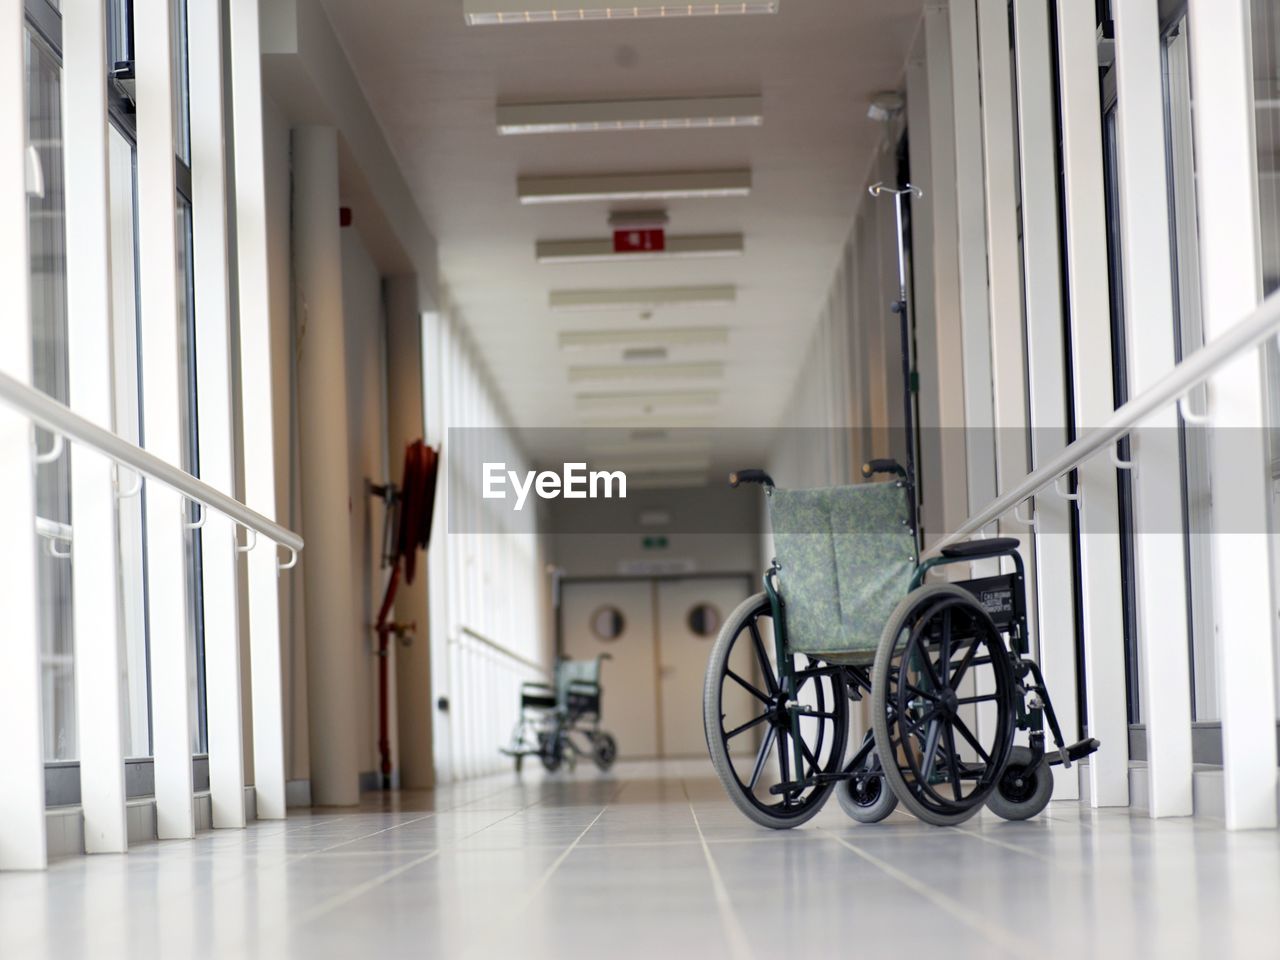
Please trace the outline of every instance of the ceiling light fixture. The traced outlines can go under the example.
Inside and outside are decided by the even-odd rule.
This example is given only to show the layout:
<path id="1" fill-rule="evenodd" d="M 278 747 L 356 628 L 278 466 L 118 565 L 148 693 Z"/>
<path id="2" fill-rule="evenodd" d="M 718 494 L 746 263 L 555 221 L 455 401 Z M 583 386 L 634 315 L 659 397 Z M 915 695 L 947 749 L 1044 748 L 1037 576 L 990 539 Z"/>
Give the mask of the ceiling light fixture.
<path id="1" fill-rule="evenodd" d="M 629 363 L 651 363 L 667 361 L 669 352 L 666 346 L 645 346 L 643 347 L 632 347 L 624 349 L 622 355 L 623 361 Z"/>
<path id="2" fill-rule="evenodd" d="M 640 229 L 660 229 L 665 228 L 669 221 L 669 216 L 665 210 L 622 210 L 611 212 L 607 222 L 611 229 L 617 230 Z"/>
<path id="3" fill-rule="evenodd" d="M 735 97 L 514 104 L 500 104 L 497 108 L 497 126 L 499 135 L 515 135 L 648 130 L 741 127 L 758 127 L 763 123 L 762 98 L 758 96 L 733 96 Z"/>
<path id="4" fill-rule="evenodd" d="M 601 365 L 577 365 L 569 367 L 568 378 L 570 383 L 640 380 L 703 380 L 723 378 L 724 365 L 718 362 L 664 363 Z"/>
<path id="5" fill-rule="evenodd" d="M 736 301 L 736 287 L 729 285 L 569 290 L 552 290 L 549 296 L 549 308 L 558 311 L 607 310 L 617 309 L 630 310 L 688 306 L 733 306 Z"/>
<path id="6" fill-rule="evenodd" d="M 517 185 L 519 201 L 526 205 L 575 202 L 731 198 L 748 197 L 751 191 L 752 178 L 749 170 L 679 173 L 625 174 L 574 176 L 520 177 Z"/>
<path id="7" fill-rule="evenodd" d="M 657 416 L 638 412 L 600 410 L 594 415 L 583 415 L 576 418 L 583 427 L 613 430 L 635 428 L 649 428 L 656 424 L 660 424 L 662 428 L 691 429 L 711 428 L 714 424 L 712 418 L 704 415 L 700 416 L 663 414 Z"/>
<path id="8" fill-rule="evenodd" d="M 660 259 L 676 259 L 741 256 L 744 251 L 744 240 L 742 234 L 670 236 L 665 238 L 665 250 L 649 252 L 617 252 L 611 239 L 595 239 L 552 241 L 537 241 L 535 255 L 538 263 L 563 263 L 641 261 Z"/>
<path id="9" fill-rule="evenodd" d="M 670 392 L 640 392 L 594 393 L 579 394 L 575 396 L 575 405 L 582 410 L 600 410 L 622 408 L 639 408 L 646 411 L 662 408 L 680 408 L 706 406 L 712 406 L 718 403 L 720 394 L 716 391 L 674 391 Z"/>
<path id="10" fill-rule="evenodd" d="M 467 25 L 504 25 L 511 24 L 569 22 L 620 19 L 675 18 L 702 16 L 777 14 L 781 0 L 738 0 L 734 2 L 700 2 L 672 3 L 644 0 L 626 4 L 613 0 L 464 0 L 463 9 Z"/>
<path id="11" fill-rule="evenodd" d="M 578 350 L 598 348 L 617 348 L 663 349 L 674 346 L 724 345 L 728 340 L 728 329 L 724 327 L 682 327 L 678 328 L 635 328 L 608 330 L 564 331 L 559 334 L 559 345 L 562 350 Z"/>

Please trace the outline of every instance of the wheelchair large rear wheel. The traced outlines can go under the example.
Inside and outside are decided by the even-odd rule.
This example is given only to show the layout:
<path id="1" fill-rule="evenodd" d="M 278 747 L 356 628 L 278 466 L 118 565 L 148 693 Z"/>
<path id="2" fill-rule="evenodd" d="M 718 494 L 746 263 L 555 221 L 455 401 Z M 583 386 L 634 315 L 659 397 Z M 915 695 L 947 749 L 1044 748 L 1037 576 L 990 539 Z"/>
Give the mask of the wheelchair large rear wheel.
<path id="1" fill-rule="evenodd" d="M 955 825 L 976 814 L 999 783 L 1011 755 L 1015 725 L 1016 694 L 1009 655 L 1003 638 L 975 597 L 950 583 L 918 588 L 900 602 L 882 633 L 872 673 L 872 721 L 878 752 L 888 783 L 903 805 L 920 820 L 936 825 Z"/>
<path id="2" fill-rule="evenodd" d="M 731 800 L 749 819 L 773 830 L 791 828 L 806 822 L 820 810 L 832 790 L 833 782 L 813 782 L 816 775 L 830 775 L 841 770 L 848 730 L 848 698 L 841 669 L 800 655 L 790 658 L 795 690 L 785 692 L 776 661 L 771 605 L 763 592 L 745 601 L 729 616 L 712 649 L 704 687 L 704 729 L 713 766 Z M 798 717 L 798 745 L 786 702 L 798 701 L 806 710 Z M 776 791 L 772 788 L 809 781 L 809 785 Z"/>

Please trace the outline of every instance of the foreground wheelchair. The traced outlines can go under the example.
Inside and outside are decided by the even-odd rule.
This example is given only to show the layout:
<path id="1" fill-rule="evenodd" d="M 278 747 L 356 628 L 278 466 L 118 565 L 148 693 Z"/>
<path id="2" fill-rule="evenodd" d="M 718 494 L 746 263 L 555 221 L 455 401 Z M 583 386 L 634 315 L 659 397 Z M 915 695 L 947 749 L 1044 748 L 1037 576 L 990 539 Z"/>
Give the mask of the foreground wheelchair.
<path id="1" fill-rule="evenodd" d="M 1024 573 L 1015 538 L 979 539 L 948 546 L 938 556 L 919 562 L 910 472 L 891 460 L 877 460 L 863 467 L 864 477 L 888 474 L 895 479 L 820 490 L 777 490 L 766 472 L 746 469 L 730 476 L 730 484 L 757 483 L 765 486 L 777 557 L 764 576 L 765 591 L 745 601 L 728 618 L 712 650 L 704 690 L 704 726 L 713 766 L 735 806 L 759 825 L 780 829 L 801 825 L 818 812 L 834 790 L 844 812 L 861 823 L 883 820 L 900 804 L 920 819 L 934 825 L 960 824 L 985 806 L 1010 821 L 1030 818 L 1044 809 L 1053 791 L 1051 764 L 1069 765 L 1099 748 L 1096 739 L 1065 746 L 1043 676 L 1029 654 Z M 1010 561 L 1013 571 L 954 583 L 924 584 L 927 573 L 947 564 L 999 558 Z M 855 750 L 849 746 L 850 703 L 869 699 L 871 728 Z M 1046 754 L 1046 721 L 1055 747 Z M 1021 730 L 1026 745 L 1014 745 Z"/>
<path id="2" fill-rule="evenodd" d="M 578 661 L 562 659 L 556 663 L 554 683 L 528 682 L 522 684 L 520 712 L 509 745 L 500 751 L 513 757 L 516 773 L 521 772 L 525 756 L 537 756 L 547 772 L 553 772 L 566 763 L 573 770 L 579 757 L 589 756 L 602 772 L 611 768 L 618 754 L 614 736 L 600 729 L 602 688 L 600 682 L 602 661 L 612 658 L 609 654 L 602 654 L 595 659 Z"/>

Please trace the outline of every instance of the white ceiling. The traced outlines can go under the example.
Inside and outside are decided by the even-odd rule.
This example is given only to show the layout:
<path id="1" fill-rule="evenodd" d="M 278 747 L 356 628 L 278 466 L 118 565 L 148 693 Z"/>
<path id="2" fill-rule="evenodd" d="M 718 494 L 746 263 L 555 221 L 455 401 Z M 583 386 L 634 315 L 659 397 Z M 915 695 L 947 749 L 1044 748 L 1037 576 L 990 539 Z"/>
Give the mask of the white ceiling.
<path id="1" fill-rule="evenodd" d="M 464 26 L 461 0 L 322 0 L 438 242 L 442 283 L 471 331 L 518 426 L 572 427 L 616 421 L 729 426 L 772 426 L 792 385 L 840 256 L 881 130 L 865 113 L 873 93 L 899 87 L 921 0 L 784 0 L 778 15 L 482 27 Z M 520 206 L 515 187 L 519 176 L 747 169 L 754 175 L 749 198 L 670 200 L 668 235 L 743 233 L 746 254 L 737 258 L 547 265 L 534 262 L 535 241 L 608 237 L 609 203 Z M 757 94 L 763 97 L 764 124 L 759 127 L 499 137 L 496 131 L 495 104 Z M 643 326 L 726 325 L 731 329 L 727 345 L 670 348 L 670 362 L 723 361 L 724 379 L 570 383 L 569 366 L 621 363 L 620 347 L 563 353 L 557 344 L 560 331 Z M 734 307 L 665 309 L 644 320 L 637 311 L 554 313 L 546 305 L 551 289 L 700 285 L 735 284 L 739 299 Z M 610 414 L 579 410 L 575 394 L 649 391 L 718 392 L 715 405 L 647 413 L 639 406 Z M 613 209 L 652 208 L 651 203 L 613 204 Z"/>

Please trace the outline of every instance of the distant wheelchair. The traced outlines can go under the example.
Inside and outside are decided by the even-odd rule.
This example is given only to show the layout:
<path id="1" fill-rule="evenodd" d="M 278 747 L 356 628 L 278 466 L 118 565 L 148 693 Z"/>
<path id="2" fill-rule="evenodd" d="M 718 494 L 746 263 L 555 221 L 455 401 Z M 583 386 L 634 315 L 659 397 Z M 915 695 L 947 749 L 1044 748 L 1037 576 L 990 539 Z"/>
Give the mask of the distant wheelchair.
<path id="1" fill-rule="evenodd" d="M 513 758 L 516 772 L 522 772 L 524 757 L 536 756 L 548 772 L 554 772 L 564 765 L 573 770 L 579 758 L 589 756 L 601 772 L 607 772 L 618 757 L 615 737 L 600 728 L 602 687 L 600 681 L 602 662 L 612 656 L 606 653 L 592 660 L 578 661 L 563 659 L 557 661 L 553 683 L 527 682 L 522 685 L 520 711 L 509 745 L 500 751 Z"/>
<path id="2" fill-rule="evenodd" d="M 765 590 L 742 603 L 727 620 L 712 650 L 704 687 L 704 725 L 713 767 L 732 801 L 751 821 L 777 830 L 801 825 L 818 813 L 834 789 L 843 810 L 856 821 L 874 823 L 890 815 L 899 804 L 927 824 L 958 825 L 986 806 L 1004 819 L 1025 820 L 1041 812 L 1052 797 L 1052 764 L 1070 765 L 1100 747 L 1093 738 L 1066 746 L 1040 668 L 1029 656 L 1024 569 L 1013 538 L 977 539 L 953 545 L 919 562 L 910 472 L 891 460 L 875 460 L 863 467 L 864 478 L 890 474 L 895 479 L 818 490 L 782 490 L 760 469 L 730 475 L 730 486 L 753 482 L 765 486 L 777 557 L 763 577 Z M 954 583 L 923 584 L 928 573 L 944 565 L 993 558 L 1012 560 L 1012 572 Z M 855 750 L 849 750 L 850 703 L 869 701 L 870 729 Z M 1046 754 L 1044 723 L 1048 724 L 1055 748 Z M 1026 746 L 1014 744 L 1019 731 L 1025 733 Z"/>

